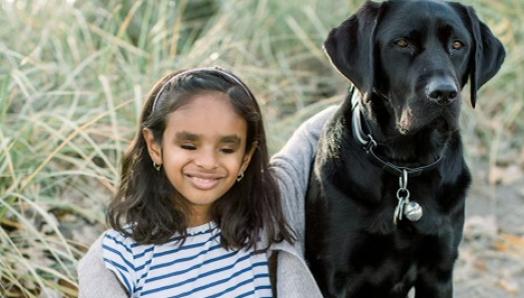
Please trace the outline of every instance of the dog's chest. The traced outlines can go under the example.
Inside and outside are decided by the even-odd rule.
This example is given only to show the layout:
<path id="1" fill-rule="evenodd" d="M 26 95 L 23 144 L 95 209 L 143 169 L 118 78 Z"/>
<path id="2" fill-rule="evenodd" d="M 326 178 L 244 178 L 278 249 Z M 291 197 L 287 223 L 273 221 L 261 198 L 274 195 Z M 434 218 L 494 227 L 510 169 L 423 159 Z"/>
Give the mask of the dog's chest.
<path id="1" fill-rule="evenodd" d="M 447 202 L 447 198 L 443 197 L 444 193 L 434 186 L 439 182 L 431 181 L 435 179 L 422 180 L 412 182 L 408 187 L 402 187 L 390 180 L 392 179 L 388 179 L 382 182 L 382 187 L 378 197 L 373 200 L 375 204 L 369 205 L 365 208 L 368 214 L 363 214 L 363 218 L 362 222 L 367 225 L 367 231 L 374 234 L 404 233 L 423 235 L 429 235 L 438 233 L 438 228 L 444 224 L 447 213 L 447 209 L 441 202 Z"/>

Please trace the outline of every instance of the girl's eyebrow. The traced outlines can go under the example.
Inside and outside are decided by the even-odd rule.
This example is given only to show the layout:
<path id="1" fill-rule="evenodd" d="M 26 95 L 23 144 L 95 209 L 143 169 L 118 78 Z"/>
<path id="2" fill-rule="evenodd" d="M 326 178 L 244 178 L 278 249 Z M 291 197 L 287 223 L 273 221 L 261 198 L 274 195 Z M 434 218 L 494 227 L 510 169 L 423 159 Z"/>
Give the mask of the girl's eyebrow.
<path id="1" fill-rule="evenodd" d="M 200 137 L 200 135 L 185 131 L 181 131 L 183 132 L 177 132 L 176 135 L 176 139 L 178 140 L 191 141 L 197 141 Z M 227 135 L 223 136 L 220 138 L 220 142 L 223 143 L 240 144 L 241 142 L 241 138 L 234 134 L 232 135 Z"/>
<path id="2" fill-rule="evenodd" d="M 240 144 L 241 142 L 241 138 L 236 135 L 228 135 L 221 137 L 220 141 L 222 142 L 220 143 L 225 143 Z"/>
<path id="3" fill-rule="evenodd" d="M 195 141 L 199 139 L 199 136 L 196 134 L 184 131 L 180 132 L 177 132 L 175 136 L 177 140 L 184 140 Z"/>

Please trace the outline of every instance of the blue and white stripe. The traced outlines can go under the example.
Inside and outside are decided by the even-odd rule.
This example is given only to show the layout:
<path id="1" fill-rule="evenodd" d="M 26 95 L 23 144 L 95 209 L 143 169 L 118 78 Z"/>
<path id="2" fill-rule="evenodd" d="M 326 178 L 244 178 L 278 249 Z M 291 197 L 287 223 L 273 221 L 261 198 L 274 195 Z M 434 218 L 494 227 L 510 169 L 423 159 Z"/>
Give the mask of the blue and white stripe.
<path id="1" fill-rule="evenodd" d="M 139 245 L 131 238 L 123 236 L 119 232 L 112 230 L 107 231 L 103 240 L 103 254 L 106 267 L 114 273 L 125 287 L 132 297 L 272 297 L 272 293 L 268 270 L 268 262 L 266 253 L 260 253 L 245 249 L 237 250 L 226 250 L 220 246 L 220 230 L 213 222 L 204 225 L 188 229 L 188 236 L 182 246 L 178 238 L 173 238 L 170 242 L 160 245 Z"/>

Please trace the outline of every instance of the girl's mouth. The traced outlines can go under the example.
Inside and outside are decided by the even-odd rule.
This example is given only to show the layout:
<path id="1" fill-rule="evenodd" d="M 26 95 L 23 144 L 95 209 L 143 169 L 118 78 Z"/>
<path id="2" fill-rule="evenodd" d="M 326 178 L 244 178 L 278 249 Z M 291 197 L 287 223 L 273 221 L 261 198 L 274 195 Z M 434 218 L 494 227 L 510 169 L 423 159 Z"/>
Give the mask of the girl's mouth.
<path id="1" fill-rule="evenodd" d="M 196 188 L 202 190 L 207 190 L 211 189 L 217 185 L 219 181 L 220 177 L 200 177 L 189 175 L 187 175 L 192 185 Z"/>

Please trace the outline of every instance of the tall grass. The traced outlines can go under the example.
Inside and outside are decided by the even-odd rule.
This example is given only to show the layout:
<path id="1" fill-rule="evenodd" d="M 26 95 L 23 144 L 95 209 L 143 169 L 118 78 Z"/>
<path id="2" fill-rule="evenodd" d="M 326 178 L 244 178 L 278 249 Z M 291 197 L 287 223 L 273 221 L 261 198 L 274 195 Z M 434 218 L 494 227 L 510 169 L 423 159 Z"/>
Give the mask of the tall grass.
<path id="1" fill-rule="evenodd" d="M 253 88 L 264 110 L 273 152 L 281 146 L 292 131 L 305 117 L 341 99 L 347 83 L 332 69 L 322 51 L 321 44 L 330 28 L 341 22 L 364 1 L 278 0 L 244 1 L 181 0 L 175 1 L 77 1 L 3 0 L 0 4 L 0 114 L 0 297 L 77 296 L 75 266 L 89 245 L 104 228 L 104 209 L 117 183 L 121 156 L 134 132 L 145 94 L 155 81 L 168 71 L 200 65 L 220 65 L 234 70 Z M 507 46 L 509 57 L 500 74 L 482 90 L 477 110 L 472 112 L 467 109 L 464 120 L 465 139 L 479 148 L 475 154 L 494 163 L 520 153 L 524 123 L 522 119 L 524 61 L 523 27 L 519 23 L 524 7 L 520 0 L 471 0 L 479 14 L 491 25 Z"/>

